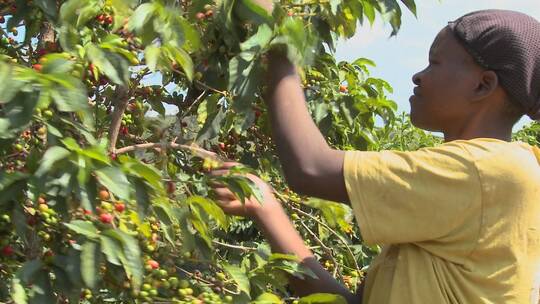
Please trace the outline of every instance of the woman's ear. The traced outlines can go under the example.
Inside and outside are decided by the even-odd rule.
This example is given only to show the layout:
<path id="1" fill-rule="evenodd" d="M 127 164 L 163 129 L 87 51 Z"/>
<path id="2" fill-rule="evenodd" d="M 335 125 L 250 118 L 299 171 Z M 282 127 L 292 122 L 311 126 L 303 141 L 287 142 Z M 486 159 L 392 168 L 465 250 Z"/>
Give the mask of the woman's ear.
<path id="1" fill-rule="evenodd" d="M 474 92 L 473 101 L 481 100 L 485 98 L 494 93 L 499 85 L 498 75 L 493 71 L 487 70 L 481 72 L 477 87 L 475 88 Z"/>

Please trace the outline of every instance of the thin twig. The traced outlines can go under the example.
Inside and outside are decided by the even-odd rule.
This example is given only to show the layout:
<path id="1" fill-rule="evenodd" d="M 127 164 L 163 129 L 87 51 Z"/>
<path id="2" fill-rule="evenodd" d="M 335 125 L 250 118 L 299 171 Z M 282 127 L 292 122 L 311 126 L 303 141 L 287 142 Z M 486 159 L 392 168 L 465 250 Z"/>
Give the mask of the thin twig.
<path id="1" fill-rule="evenodd" d="M 258 248 L 242 246 L 238 245 L 235 245 L 224 243 L 217 241 L 213 240 L 212 242 L 215 244 L 225 247 L 230 248 L 237 249 L 245 251 L 256 251 L 257 249 Z"/>
<path id="2" fill-rule="evenodd" d="M 198 80 L 194 80 L 192 81 L 198 85 L 199 85 L 207 90 L 214 91 L 212 92 L 218 93 L 224 96 L 228 96 L 229 95 L 227 91 L 221 91 L 208 85 L 205 83 Z M 180 70 L 173 68 L 171 69 L 175 72 L 183 75 L 186 76 L 185 73 Z"/>
<path id="3" fill-rule="evenodd" d="M 326 224 L 318 219 L 314 216 L 296 207 L 291 204 L 288 204 L 289 207 L 295 211 L 312 219 L 327 229 L 334 235 L 344 244 L 354 263 L 356 270 L 360 272 L 361 270 L 358 265 L 353 253 L 349 245 L 346 240 L 345 240 L 336 232 L 330 227 Z M 280 193 L 276 192 L 275 191 L 276 195 L 284 202 L 288 202 L 287 201 Z"/>
<path id="4" fill-rule="evenodd" d="M 332 249 L 325 245 L 309 227 L 302 221 L 300 221 L 300 223 L 313 238 L 319 243 L 325 252 L 329 255 L 332 260 L 334 267 L 333 276 L 336 276 L 336 274 L 339 274 L 340 279 L 342 279 L 342 273 L 337 269 L 339 269 L 339 265 L 333 255 L 333 253 Z"/>
<path id="5" fill-rule="evenodd" d="M 187 114 L 191 112 L 191 111 L 194 107 L 195 106 L 204 99 L 205 95 L 207 94 L 207 90 L 206 90 L 202 92 L 190 106 L 187 110 L 182 112 L 182 114 L 179 118 L 179 120 L 181 120 L 186 117 Z"/>
<path id="6" fill-rule="evenodd" d="M 240 293 L 239 291 L 235 292 L 236 291 L 232 291 L 222 286 L 219 286 L 215 284 L 201 278 L 197 276 L 195 276 L 195 274 L 184 269 L 182 267 L 176 266 L 176 268 L 189 276 L 189 277 L 193 278 L 197 279 L 196 280 L 209 285 L 210 286 L 217 286 L 221 288 L 222 290 L 227 292 L 228 293 L 236 295 L 239 295 Z"/>
<path id="7" fill-rule="evenodd" d="M 118 138 L 118 134 L 121 126 L 122 116 L 126 109 L 128 104 L 129 96 L 127 88 L 121 86 L 117 86 L 115 95 L 118 97 L 112 116 L 111 124 L 109 130 L 109 151 L 116 153 L 116 143 Z"/>
<path id="8" fill-rule="evenodd" d="M 116 155 L 121 154 L 138 150 L 150 149 L 154 148 L 161 149 L 168 149 L 166 148 L 175 149 L 179 149 L 188 150 L 200 157 L 206 158 L 210 158 L 218 160 L 223 161 L 219 155 L 215 153 L 193 145 L 186 145 L 174 143 L 143 143 L 124 147 L 116 150 Z"/>

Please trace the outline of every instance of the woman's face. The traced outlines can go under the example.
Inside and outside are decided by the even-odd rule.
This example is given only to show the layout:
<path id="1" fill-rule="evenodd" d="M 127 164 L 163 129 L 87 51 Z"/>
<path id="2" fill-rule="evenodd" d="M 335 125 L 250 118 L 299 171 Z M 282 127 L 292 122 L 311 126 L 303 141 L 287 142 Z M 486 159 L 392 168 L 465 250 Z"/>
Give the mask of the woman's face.
<path id="1" fill-rule="evenodd" d="M 414 75 L 412 80 L 415 85 L 414 94 L 410 98 L 411 114 L 411 120 L 414 125 L 425 130 L 444 132 L 459 129 L 471 115 L 473 105 L 471 101 L 475 89 L 478 85 L 478 81 L 483 70 L 467 52 L 454 35 L 450 28 L 445 27 L 436 37 L 430 49 L 429 56 L 429 65 L 423 70 Z"/>

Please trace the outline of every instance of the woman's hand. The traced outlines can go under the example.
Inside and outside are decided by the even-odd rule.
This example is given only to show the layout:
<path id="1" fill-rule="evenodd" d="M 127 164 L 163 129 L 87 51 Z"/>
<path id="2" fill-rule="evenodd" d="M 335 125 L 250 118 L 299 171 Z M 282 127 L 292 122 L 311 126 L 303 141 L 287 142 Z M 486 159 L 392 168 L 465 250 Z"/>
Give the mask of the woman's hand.
<path id="1" fill-rule="evenodd" d="M 257 216 L 272 208 L 281 208 L 280 204 L 275 197 L 273 193 L 273 189 L 265 182 L 258 177 L 252 174 L 246 174 L 245 176 L 255 183 L 260 190 L 263 198 L 263 202 L 259 202 L 255 197 L 247 198 L 244 203 L 235 196 L 234 193 L 224 186 L 220 184 L 216 183 L 211 184 L 215 199 L 226 214 L 248 217 L 252 217 Z M 229 174 L 231 168 L 241 164 L 234 162 L 224 162 L 221 167 L 211 171 L 209 175 L 216 176 L 220 176 Z"/>

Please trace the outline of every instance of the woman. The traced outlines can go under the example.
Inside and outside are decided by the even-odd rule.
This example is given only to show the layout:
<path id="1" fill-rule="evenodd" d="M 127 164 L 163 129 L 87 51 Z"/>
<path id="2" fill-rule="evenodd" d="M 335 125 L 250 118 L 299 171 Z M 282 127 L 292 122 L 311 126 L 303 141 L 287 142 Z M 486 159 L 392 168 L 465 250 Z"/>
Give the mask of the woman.
<path id="1" fill-rule="evenodd" d="M 291 285 L 300 295 L 318 292 L 336 293 L 345 297 L 351 303 L 537 303 L 540 267 L 540 149 L 517 142 L 510 142 L 513 125 L 525 114 L 534 119 L 540 117 L 540 23 L 530 16 L 512 11 L 487 10 L 467 14 L 442 29 L 431 46 L 427 68 L 413 76 L 414 94 L 411 98 L 411 120 L 416 127 L 444 133 L 445 143 L 437 147 L 408 152 L 385 151 L 379 152 L 341 151 L 330 148 L 310 117 L 295 67 L 283 56 L 275 54 L 270 55 L 269 88 L 267 102 L 272 121 L 273 135 L 287 180 L 292 189 L 303 194 L 350 204 L 358 221 L 365 243 L 385 245 L 383 250 L 370 266 L 365 285 L 357 294 L 352 294 L 335 280 L 316 260 L 290 222 L 268 185 L 255 176 L 248 176 L 263 189 L 265 200 L 262 206 L 252 200 L 243 205 L 227 189 L 216 185 L 215 192 L 222 207 L 227 213 L 254 218 L 276 252 L 296 254 L 302 262 L 318 275 L 318 279 L 291 279 Z M 227 163 L 212 175 L 225 174 L 234 163 Z"/>

